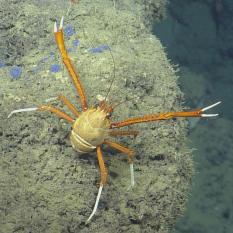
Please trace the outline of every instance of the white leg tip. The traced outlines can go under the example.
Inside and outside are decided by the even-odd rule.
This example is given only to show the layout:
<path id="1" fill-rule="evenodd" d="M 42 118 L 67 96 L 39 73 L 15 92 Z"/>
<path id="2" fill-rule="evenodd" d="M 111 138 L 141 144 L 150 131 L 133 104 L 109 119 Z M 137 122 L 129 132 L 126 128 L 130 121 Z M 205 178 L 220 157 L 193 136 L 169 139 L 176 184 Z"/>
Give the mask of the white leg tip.
<path id="1" fill-rule="evenodd" d="M 85 223 L 86 224 L 88 224 L 92 218 L 95 214 L 97 210 L 99 201 L 100 199 L 101 193 L 103 188 L 103 184 L 100 184 L 99 190 L 97 196 L 95 204 L 93 210 L 91 214 Z"/>
<path id="2" fill-rule="evenodd" d="M 35 107 L 31 107 L 33 108 L 28 108 L 22 109 L 14 110 L 9 114 L 7 118 L 10 118 L 13 114 L 21 112 L 26 112 L 35 111 L 39 108 Z"/>
<path id="3" fill-rule="evenodd" d="M 133 188 L 135 184 L 134 173 L 133 163 L 130 163 L 130 169 L 131 183 L 127 190 L 128 191 Z"/>

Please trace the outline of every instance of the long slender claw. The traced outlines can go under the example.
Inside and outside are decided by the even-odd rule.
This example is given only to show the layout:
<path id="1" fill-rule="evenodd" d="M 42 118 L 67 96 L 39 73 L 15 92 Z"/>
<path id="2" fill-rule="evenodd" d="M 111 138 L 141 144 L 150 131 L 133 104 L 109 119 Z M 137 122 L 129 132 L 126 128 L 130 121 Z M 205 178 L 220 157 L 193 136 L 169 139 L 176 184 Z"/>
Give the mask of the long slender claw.
<path id="1" fill-rule="evenodd" d="M 33 108 L 26 108 L 22 109 L 14 110 L 9 114 L 7 118 L 10 118 L 14 113 L 25 112 L 35 111 L 39 108 L 35 107 L 31 107 Z"/>
<path id="2" fill-rule="evenodd" d="M 201 112 L 203 112 L 216 106 L 220 104 L 222 102 L 220 101 L 218 102 L 217 102 L 213 104 L 202 109 L 201 108 Z M 201 117 L 214 117 L 220 115 L 218 114 L 201 114 Z"/>
<path id="3" fill-rule="evenodd" d="M 91 214 L 87 220 L 85 224 L 89 224 L 88 223 L 92 218 L 96 212 L 98 207 L 98 205 L 100 198 L 103 187 L 103 186 L 101 183 L 99 189 L 97 196 L 95 204 L 93 210 Z"/>

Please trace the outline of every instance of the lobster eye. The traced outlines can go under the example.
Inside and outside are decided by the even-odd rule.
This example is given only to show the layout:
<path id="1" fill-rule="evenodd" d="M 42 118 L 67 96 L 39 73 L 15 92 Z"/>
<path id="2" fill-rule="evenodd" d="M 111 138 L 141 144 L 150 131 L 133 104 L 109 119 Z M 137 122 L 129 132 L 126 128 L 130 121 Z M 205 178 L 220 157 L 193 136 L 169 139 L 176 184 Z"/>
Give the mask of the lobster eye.
<path id="1" fill-rule="evenodd" d="M 112 116 L 112 112 L 109 113 L 109 111 L 106 115 L 106 116 L 108 119 Z"/>

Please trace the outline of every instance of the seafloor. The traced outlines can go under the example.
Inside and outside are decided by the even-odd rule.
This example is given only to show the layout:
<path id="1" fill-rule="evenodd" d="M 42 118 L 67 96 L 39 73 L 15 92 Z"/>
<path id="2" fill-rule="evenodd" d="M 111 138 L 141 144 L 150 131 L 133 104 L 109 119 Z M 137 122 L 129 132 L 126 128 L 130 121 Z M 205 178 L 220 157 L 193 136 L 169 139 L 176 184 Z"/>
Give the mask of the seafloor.
<path id="1" fill-rule="evenodd" d="M 155 22 L 164 17 L 165 1 L 128 1 L 112 1 L 108 0 L 94 1 L 83 0 L 77 1 L 53 1 L 1 0 L 1 27 L 0 100 L 0 135 L 1 139 L 0 176 L 0 231 L 5 233 L 46 232 L 82 232 L 107 232 L 154 232 L 164 233 L 171 229 L 179 216 L 183 214 L 193 174 L 193 161 L 190 149 L 186 146 L 187 122 L 183 119 L 143 124 L 129 128 L 140 130 L 140 135 L 134 139 L 128 137 L 114 139 L 135 150 L 135 172 L 136 186 L 131 190 L 127 190 L 130 183 L 129 167 L 126 156 L 104 147 L 104 155 L 109 171 L 109 180 L 103 192 L 97 213 L 90 224 L 84 225 L 92 210 L 98 189 L 99 173 L 97 158 L 94 152 L 86 155 L 78 155 L 71 146 L 69 141 L 70 125 L 51 114 L 35 112 L 14 114 L 9 120 L 7 115 L 14 109 L 44 105 L 48 99 L 64 93 L 81 110 L 77 96 L 67 73 L 61 62 L 53 35 L 53 25 L 55 20 L 60 20 L 61 16 L 65 15 L 65 39 L 69 54 L 80 75 L 90 106 L 96 104 L 99 96 L 105 96 L 112 79 L 114 80 L 109 97 L 111 104 L 126 101 L 115 109 L 112 120 L 116 121 L 130 117 L 153 113 L 172 111 L 179 111 L 183 109 L 183 95 L 177 84 L 176 70 L 169 60 L 160 42 L 150 31 L 151 25 L 149 21 L 153 17 Z M 49 103 L 68 111 L 58 101 Z"/>

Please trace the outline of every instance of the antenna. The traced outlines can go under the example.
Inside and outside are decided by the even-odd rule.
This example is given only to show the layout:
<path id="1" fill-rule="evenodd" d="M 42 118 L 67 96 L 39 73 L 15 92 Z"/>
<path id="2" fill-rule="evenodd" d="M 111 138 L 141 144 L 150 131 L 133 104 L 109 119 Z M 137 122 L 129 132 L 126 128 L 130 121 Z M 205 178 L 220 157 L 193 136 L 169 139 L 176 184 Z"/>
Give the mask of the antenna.
<path id="1" fill-rule="evenodd" d="M 106 101 L 108 96 L 110 92 L 114 81 L 116 77 L 115 72 L 116 69 L 115 64 L 115 60 L 111 49 L 105 39 L 105 43 L 110 53 L 113 63 L 113 79 L 112 79 L 106 95 L 104 98 L 104 101 Z M 82 24 L 80 24 L 83 32 L 83 34 L 86 38 L 87 37 L 85 31 L 85 30 Z M 91 44 L 93 48 L 94 47 L 93 42 L 94 41 L 90 41 L 90 38 L 89 40 Z M 93 36 L 94 37 L 95 37 L 94 33 Z"/>
<path id="2" fill-rule="evenodd" d="M 116 77 L 115 73 L 115 69 L 116 70 L 114 57 L 111 49 L 107 43 L 106 44 L 109 50 L 110 54 L 112 58 L 113 64 L 113 73 L 114 75 L 112 79 L 106 95 L 104 99 L 106 101 L 107 98 L 110 92 L 114 81 Z"/>

